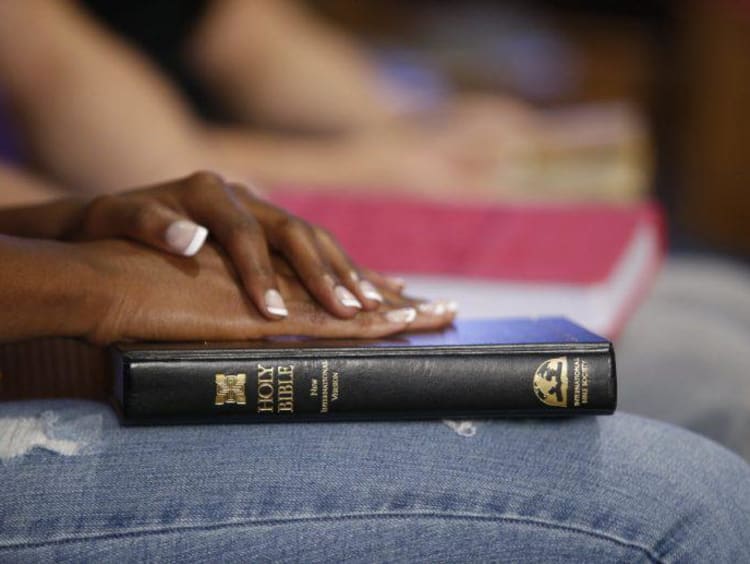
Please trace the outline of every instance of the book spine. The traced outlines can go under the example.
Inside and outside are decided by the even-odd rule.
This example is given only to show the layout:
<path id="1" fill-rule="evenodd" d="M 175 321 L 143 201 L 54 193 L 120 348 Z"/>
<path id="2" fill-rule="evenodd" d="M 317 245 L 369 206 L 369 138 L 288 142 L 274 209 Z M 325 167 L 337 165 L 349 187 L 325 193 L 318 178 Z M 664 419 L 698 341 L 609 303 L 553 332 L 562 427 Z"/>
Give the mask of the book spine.
<path id="1" fill-rule="evenodd" d="M 236 421 L 259 422 L 317 420 L 372 420 L 381 419 L 536 416 L 612 413 L 616 403 L 616 382 L 612 348 L 595 351 L 558 353 L 522 352 L 495 354 L 430 355 L 404 356 L 384 355 L 319 358 L 271 358 L 235 360 L 133 361 L 122 364 L 117 394 L 120 400 L 123 422 L 133 424 L 195 422 L 203 423 Z"/>

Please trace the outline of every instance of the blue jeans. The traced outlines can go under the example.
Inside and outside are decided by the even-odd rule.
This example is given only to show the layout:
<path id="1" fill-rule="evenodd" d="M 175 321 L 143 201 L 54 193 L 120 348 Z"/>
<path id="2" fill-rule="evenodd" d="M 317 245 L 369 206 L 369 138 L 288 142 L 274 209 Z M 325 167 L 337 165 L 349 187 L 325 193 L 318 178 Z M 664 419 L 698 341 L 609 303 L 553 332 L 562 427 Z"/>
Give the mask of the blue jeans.
<path id="1" fill-rule="evenodd" d="M 46 422 L 44 432 L 65 455 L 36 447 L 0 463 L 0 562 L 68 561 L 73 562 L 353 561 L 374 562 L 750 562 L 750 467 L 740 458 L 708 440 L 678 428 L 629 415 L 549 421 L 478 421 L 474 437 L 461 436 L 442 422 L 303 424 L 122 428 L 108 407 L 90 401 L 56 400 L 0 404 L 0 419 L 7 422 L 19 417 Z"/>

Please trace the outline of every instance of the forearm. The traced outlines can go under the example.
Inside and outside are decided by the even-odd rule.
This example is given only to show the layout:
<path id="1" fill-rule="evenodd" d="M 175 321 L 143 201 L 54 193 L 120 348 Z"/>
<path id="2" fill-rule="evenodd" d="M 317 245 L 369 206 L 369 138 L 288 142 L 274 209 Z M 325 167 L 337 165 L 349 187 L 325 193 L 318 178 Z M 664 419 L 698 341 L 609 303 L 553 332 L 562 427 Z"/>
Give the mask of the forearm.
<path id="1" fill-rule="evenodd" d="M 14 167 L 0 163 L 0 208 L 11 206 L 30 205 L 49 201 L 64 195 L 64 190 L 50 182 Z"/>
<path id="2" fill-rule="evenodd" d="M 192 170 L 211 165 L 200 161 L 203 155 L 197 145 L 197 132 L 200 128 L 174 88 L 134 51 L 101 29 L 71 2 L 36 0 L 4 0 L 0 5 L 0 79 L 21 122 L 30 147 L 40 164 L 69 186 L 93 192 L 101 192 L 151 182 L 159 178 L 180 176 Z"/>
<path id="3" fill-rule="evenodd" d="M 59 238 L 79 219 L 82 208 L 82 201 L 69 198 L 62 199 L 64 192 L 53 185 L 19 170 L 0 164 L 0 234 L 47 239 Z"/>
<path id="4" fill-rule="evenodd" d="M 10 235 L 18 237 L 45 239 L 62 239 L 71 228 L 79 223 L 84 209 L 83 199 L 64 198 L 52 202 L 29 206 L 8 207 L 0 209 L 0 234 Z"/>
<path id="5" fill-rule="evenodd" d="M 384 89 L 375 67 L 354 39 L 307 11 L 303 3 L 292 0 L 218 0 L 211 3 L 205 16 L 196 30 L 189 51 L 195 69 L 213 91 L 238 118 L 298 129 L 346 130 L 379 122 L 393 116 L 397 109 L 392 94 Z"/>
<path id="6" fill-rule="evenodd" d="M 79 337 L 91 334 L 97 320 L 104 312 L 103 286 L 94 269 L 78 258 L 71 245 L 57 242 L 18 238 L 0 235 L 0 342 L 47 336 Z"/>
<path id="7" fill-rule="evenodd" d="M 314 187 L 333 186 L 349 186 L 362 184 L 365 177 L 378 185 L 377 166 L 373 166 L 373 171 L 365 170 L 357 145 L 348 143 L 345 139 L 332 138 L 328 139 L 318 138 L 313 139 L 280 137 L 269 134 L 256 135 L 235 129 L 217 127 L 207 129 L 202 133 L 206 146 L 210 147 L 218 170 L 226 172 L 229 176 L 244 179 L 251 183 L 258 182 L 261 188 L 272 188 L 276 186 Z"/>

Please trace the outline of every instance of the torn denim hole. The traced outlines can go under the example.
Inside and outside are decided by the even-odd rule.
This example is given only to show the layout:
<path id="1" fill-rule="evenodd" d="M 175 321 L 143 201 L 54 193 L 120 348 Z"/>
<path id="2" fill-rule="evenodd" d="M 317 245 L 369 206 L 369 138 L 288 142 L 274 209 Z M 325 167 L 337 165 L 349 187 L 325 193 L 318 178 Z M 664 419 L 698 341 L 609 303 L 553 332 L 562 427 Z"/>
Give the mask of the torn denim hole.
<path id="1" fill-rule="evenodd" d="M 462 421 L 447 420 L 443 420 L 443 423 L 449 427 L 455 432 L 459 435 L 463 437 L 472 437 L 476 435 L 477 430 L 476 426 L 473 422 L 468 420 Z"/>
<path id="2" fill-rule="evenodd" d="M 12 417 L 0 417 L 0 461 L 4 462 L 23 455 L 37 447 L 65 456 L 93 453 L 102 440 L 103 418 L 101 414 L 67 417 L 62 417 L 54 411 L 45 411 L 35 417 L 24 416 Z"/>

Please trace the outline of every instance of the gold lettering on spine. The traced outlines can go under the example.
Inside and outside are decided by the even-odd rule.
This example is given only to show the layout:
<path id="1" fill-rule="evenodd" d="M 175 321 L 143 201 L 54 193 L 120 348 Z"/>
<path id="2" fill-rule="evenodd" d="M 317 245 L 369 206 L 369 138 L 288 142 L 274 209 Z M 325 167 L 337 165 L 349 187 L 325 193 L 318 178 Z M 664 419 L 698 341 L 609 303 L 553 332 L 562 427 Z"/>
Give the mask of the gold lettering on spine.
<path id="1" fill-rule="evenodd" d="M 274 413 L 274 366 L 268 368 L 258 363 L 257 390 L 257 413 Z"/>
<path id="2" fill-rule="evenodd" d="M 331 397 L 330 401 L 333 402 L 337 400 L 339 396 L 339 373 L 334 371 L 332 378 L 332 386 Z"/>
<path id="3" fill-rule="evenodd" d="M 279 366 L 277 372 L 277 380 L 278 384 L 277 391 L 277 413 L 294 413 L 294 367 L 291 365 L 288 366 Z"/>
<path id="4" fill-rule="evenodd" d="M 589 363 L 584 360 L 581 363 L 581 403 L 585 405 L 589 400 Z"/>
<path id="5" fill-rule="evenodd" d="M 575 358 L 573 365 L 574 391 L 574 406 L 579 407 L 588 403 L 589 399 L 589 364 L 587 361 L 580 358 Z"/>
<path id="6" fill-rule="evenodd" d="M 284 413 L 289 414 L 294 413 L 294 365 L 278 366 L 265 366 L 258 363 L 257 370 L 257 413 Z"/>
<path id="7" fill-rule="evenodd" d="M 328 413 L 329 405 L 329 364 L 327 360 L 322 361 L 321 386 L 321 396 L 320 413 Z"/>

